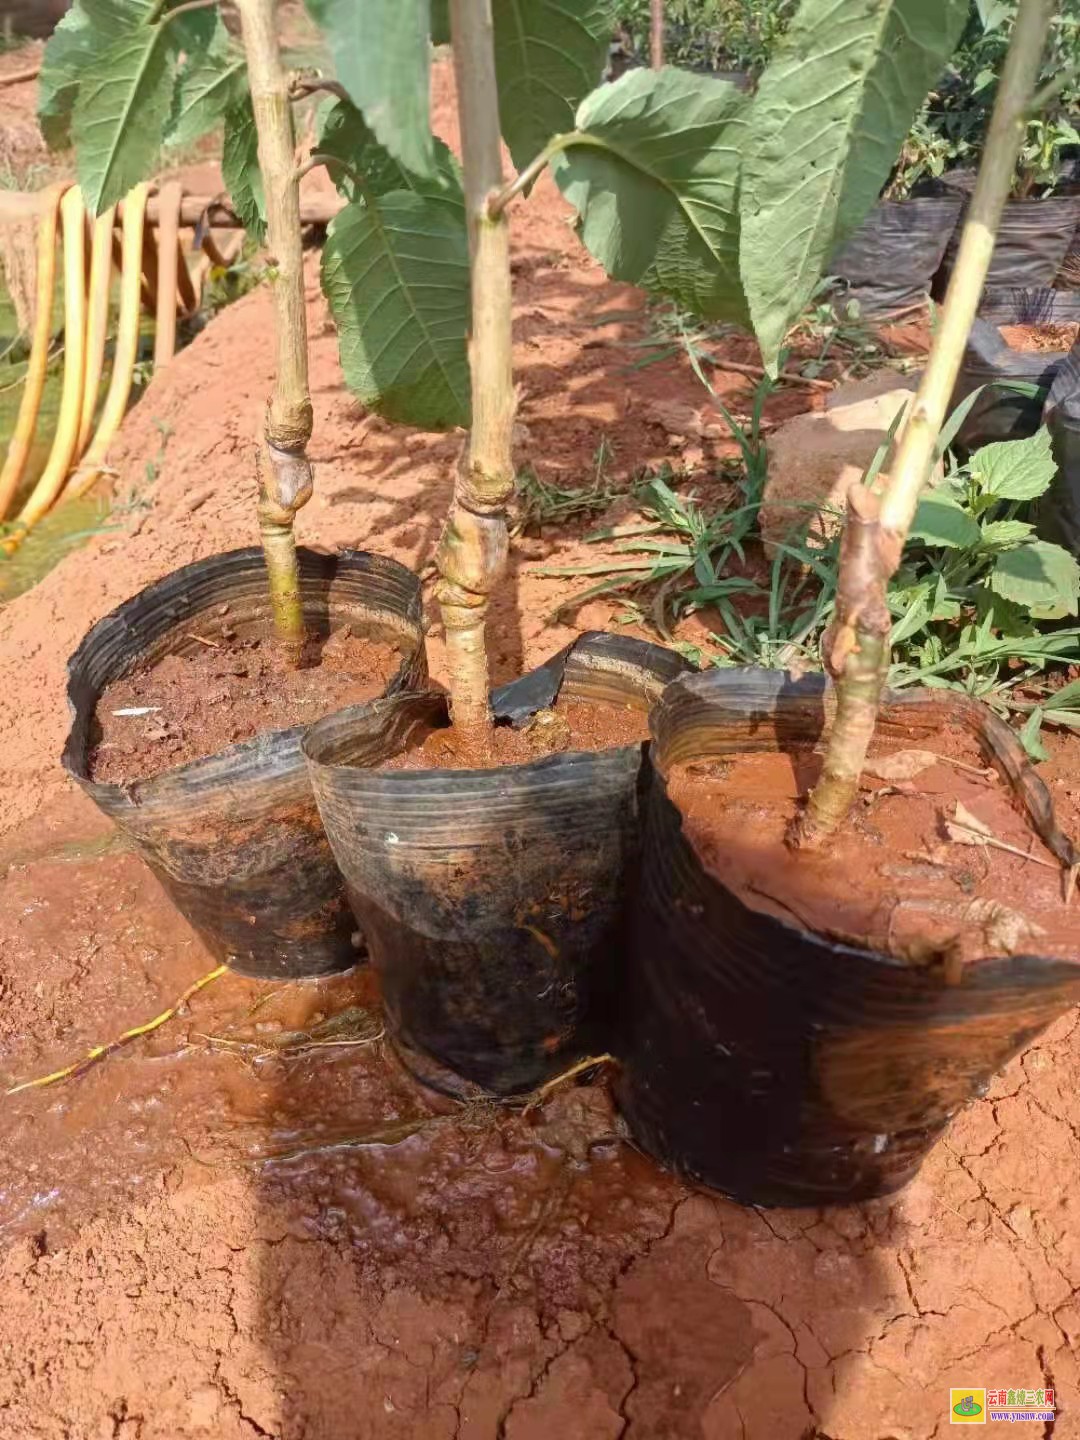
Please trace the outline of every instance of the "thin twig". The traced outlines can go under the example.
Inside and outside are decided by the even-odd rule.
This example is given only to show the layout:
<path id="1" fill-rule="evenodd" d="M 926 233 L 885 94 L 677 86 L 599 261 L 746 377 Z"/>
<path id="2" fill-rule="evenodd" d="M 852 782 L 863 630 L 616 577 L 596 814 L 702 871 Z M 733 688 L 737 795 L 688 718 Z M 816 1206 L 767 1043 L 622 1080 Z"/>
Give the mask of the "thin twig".
<path id="1" fill-rule="evenodd" d="M 290 100 L 299 100 L 321 91 L 351 103 L 348 91 L 339 82 L 320 76 L 296 76 L 290 79 L 288 90 Z"/>
<path id="2" fill-rule="evenodd" d="M 199 991 L 227 972 L 227 965 L 219 965 L 187 987 L 175 1003 L 149 1021 L 131 1028 L 114 1040 L 91 1048 L 84 1057 L 47 1075 L 19 1083 L 5 1091 L 5 1096 L 11 1096 L 26 1090 L 48 1086 L 80 1073 L 108 1055 L 131 1041 L 155 1031 L 176 1015 L 183 1005 Z"/>
<path id="3" fill-rule="evenodd" d="M 734 361 L 702 352 L 701 358 L 705 359 L 721 372 L 730 371 L 761 379 L 766 373 L 763 367 L 747 363 Z M 779 373 L 778 380 L 800 385 L 817 390 L 830 391 L 835 388 L 835 382 L 804 376 L 786 370 Z"/>
<path id="4" fill-rule="evenodd" d="M 527 1114 L 544 1103 L 555 1090 L 579 1075 L 595 1067 L 616 1063 L 614 1055 L 606 1053 L 587 1057 L 549 1080 L 531 1094 L 521 1114 Z"/>
<path id="5" fill-rule="evenodd" d="M 32 81 L 39 77 L 42 68 L 40 63 L 23 70 L 0 75 L 0 89 Z"/>

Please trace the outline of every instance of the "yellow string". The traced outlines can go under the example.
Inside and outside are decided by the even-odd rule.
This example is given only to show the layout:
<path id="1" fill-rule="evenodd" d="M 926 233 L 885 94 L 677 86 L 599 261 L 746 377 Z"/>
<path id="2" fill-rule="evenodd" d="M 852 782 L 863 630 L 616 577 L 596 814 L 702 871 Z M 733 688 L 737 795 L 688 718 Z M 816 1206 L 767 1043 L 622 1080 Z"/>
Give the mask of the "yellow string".
<path id="1" fill-rule="evenodd" d="M 126 1031 L 116 1039 L 108 1043 L 91 1047 L 84 1057 L 67 1066 L 41 1077 L 19 1083 L 6 1091 L 5 1096 L 11 1096 L 29 1089 L 47 1086 L 65 1079 L 86 1069 L 108 1054 L 120 1048 L 130 1041 L 155 1031 L 176 1015 L 185 1003 L 195 994 L 225 973 L 228 967 L 220 965 L 191 984 L 173 1004 L 151 1020 Z"/>

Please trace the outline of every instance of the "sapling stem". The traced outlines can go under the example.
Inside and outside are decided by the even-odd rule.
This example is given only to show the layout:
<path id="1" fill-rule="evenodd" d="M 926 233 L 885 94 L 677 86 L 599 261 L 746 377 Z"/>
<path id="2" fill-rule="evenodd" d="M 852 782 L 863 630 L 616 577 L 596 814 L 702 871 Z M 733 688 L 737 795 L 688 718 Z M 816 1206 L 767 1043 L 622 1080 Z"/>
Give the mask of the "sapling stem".
<path id="1" fill-rule="evenodd" d="M 652 69 L 661 69 L 664 64 L 664 0 L 650 0 L 650 64 Z"/>
<path id="2" fill-rule="evenodd" d="M 504 571 L 508 547 L 506 504 L 513 490 L 512 436 L 516 404 L 512 373 L 512 306 L 508 223 L 503 214 L 489 215 L 488 200 L 503 187 L 491 0 L 449 0 L 461 138 L 462 163 L 469 238 L 471 283 L 471 324 L 469 354 L 472 387 L 472 423 L 468 442 L 457 469 L 453 505 L 435 557 L 440 577 L 436 592 L 446 633 L 452 721 L 461 730 L 482 730 L 491 724 L 485 627 L 489 596 Z"/>
<path id="3" fill-rule="evenodd" d="M 312 470 L 305 451 L 312 432 L 312 410 L 308 381 L 308 355 L 299 195 L 292 114 L 275 28 L 275 0 L 237 0 L 258 138 L 258 156 L 265 192 L 275 323 L 276 370 L 274 388 L 266 409 L 263 452 L 260 456 L 258 514 L 276 633 L 289 661 L 300 664 L 304 637 L 304 622 L 293 527 L 295 514 L 312 495 Z"/>
<path id="4" fill-rule="evenodd" d="M 817 846 L 842 824 L 856 795 L 889 666 L 891 621 L 887 601 L 887 585 L 898 566 L 919 499 L 935 457 L 935 448 L 985 282 L 1003 207 L 1008 196 L 1055 0 L 1020 0 L 974 193 L 969 206 L 938 329 L 910 415 L 898 442 L 881 497 L 856 484 L 849 493 L 833 621 L 823 643 L 826 666 L 837 682 L 837 709 L 821 779 L 788 836 L 794 846 Z"/>

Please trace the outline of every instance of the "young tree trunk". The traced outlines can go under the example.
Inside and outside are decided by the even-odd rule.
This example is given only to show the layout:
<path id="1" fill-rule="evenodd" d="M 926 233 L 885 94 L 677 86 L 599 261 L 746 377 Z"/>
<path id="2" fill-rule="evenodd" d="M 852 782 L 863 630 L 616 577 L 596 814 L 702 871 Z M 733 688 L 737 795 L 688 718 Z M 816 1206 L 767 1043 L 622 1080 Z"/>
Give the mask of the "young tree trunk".
<path id="1" fill-rule="evenodd" d="M 504 572 L 508 548 L 506 505 L 514 486 L 512 451 L 515 398 L 512 374 L 512 312 L 508 224 L 504 214 L 490 215 L 487 201 L 502 189 L 503 182 L 491 5 L 490 0 L 449 0 L 460 126 L 471 267 L 471 330 L 469 342 L 473 425 L 457 471 L 454 501 L 435 559 L 440 573 L 437 595 L 446 632 L 453 724 L 462 730 L 478 730 L 490 725 L 488 666 L 485 639 L 488 598 Z"/>
<path id="2" fill-rule="evenodd" d="M 856 795 L 889 666 L 891 624 L 886 588 L 899 563 L 920 495 L 928 479 L 938 437 L 957 378 L 990 263 L 1001 213 L 1009 192 L 1046 37 L 1054 11 L 1054 0 L 1020 0 L 976 185 L 966 219 L 939 326 L 913 407 L 898 443 L 881 498 L 859 484 L 849 492 L 834 619 L 825 638 L 824 660 L 837 685 L 837 709 L 822 777 L 788 838 L 794 846 L 817 846 L 842 824 Z"/>
<path id="3" fill-rule="evenodd" d="M 308 357 L 299 197 L 292 116 L 275 28 L 275 0 L 237 0 L 258 137 L 258 157 L 266 196 L 267 230 L 275 311 L 276 377 L 265 420 L 264 449 L 259 461 L 259 525 L 267 566 L 271 602 L 277 635 L 292 663 L 300 663 L 304 629 L 293 528 L 295 514 L 312 495 L 312 470 L 305 451 L 312 432 L 312 409 L 308 385 Z"/>
<path id="4" fill-rule="evenodd" d="M 651 68 L 656 69 L 662 68 L 664 61 L 664 0 L 650 0 L 650 60 Z"/>

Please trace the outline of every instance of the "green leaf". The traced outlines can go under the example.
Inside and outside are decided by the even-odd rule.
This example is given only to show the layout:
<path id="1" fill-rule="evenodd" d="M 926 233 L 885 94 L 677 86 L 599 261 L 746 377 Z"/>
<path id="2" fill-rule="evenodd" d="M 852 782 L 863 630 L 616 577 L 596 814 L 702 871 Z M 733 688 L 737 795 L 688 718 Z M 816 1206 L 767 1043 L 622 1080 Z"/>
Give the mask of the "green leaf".
<path id="1" fill-rule="evenodd" d="M 175 56 L 163 38 L 163 26 L 141 24 L 87 60 L 75 102 L 72 129 L 76 152 L 78 178 L 89 213 L 98 214 L 124 197 L 133 186 L 148 175 L 157 161 L 171 104 Z"/>
<path id="2" fill-rule="evenodd" d="M 910 533 L 910 538 L 920 540 L 927 544 L 953 548 L 970 548 L 979 544 L 981 537 L 979 526 L 970 514 L 952 498 L 940 492 L 931 491 L 921 497 Z"/>
<path id="3" fill-rule="evenodd" d="M 1050 756 L 1041 742 L 1040 733 L 1043 720 L 1043 711 L 1040 707 L 1036 706 L 1019 731 L 1019 737 L 1029 758 L 1036 763 L 1048 760 Z"/>
<path id="4" fill-rule="evenodd" d="M 1037 541 L 1003 552 L 998 558 L 988 580 L 990 587 L 995 593 L 1024 606 L 1041 618 L 1058 618 L 1065 614 L 1076 614 L 1078 595 L 1080 591 L 1080 566 L 1072 555 L 1061 547 L 1045 542 Z"/>
<path id="5" fill-rule="evenodd" d="M 808 302 L 831 257 L 860 224 L 879 194 L 915 115 L 955 45 L 968 14 L 968 0 L 802 0 L 791 27 L 763 75 L 750 112 L 751 137 L 745 157 L 740 192 L 741 222 L 740 267 L 752 319 L 767 366 L 775 365 L 787 329 Z"/>
<path id="6" fill-rule="evenodd" d="M 408 169 L 420 174 L 430 174 L 435 159 L 429 124 L 429 51 L 430 13 L 429 0 L 306 0 L 308 11 L 322 30 L 334 59 L 337 76 L 375 134 L 388 151 Z"/>
<path id="7" fill-rule="evenodd" d="M 77 3 L 60 20 L 45 47 L 38 87 L 37 117 L 49 149 L 61 149 L 70 144 L 70 120 L 93 36 L 86 13 Z"/>
<path id="8" fill-rule="evenodd" d="M 636 69 L 591 93 L 577 110 L 576 126 L 583 138 L 553 160 L 553 173 L 562 191 L 579 213 L 582 240 L 610 276 L 670 295 L 696 314 L 746 324 L 747 313 L 738 274 L 738 221 L 736 199 L 740 147 L 745 130 L 746 97 L 731 84 L 710 77 L 667 68 L 657 71 Z"/>
<path id="9" fill-rule="evenodd" d="M 470 393 L 466 341 L 469 318 L 469 257 L 464 223 L 444 202 L 413 193 L 393 192 L 365 204 L 351 203 L 331 221 L 323 254 L 322 281 L 339 334 L 341 359 L 346 381 L 365 405 L 392 420 L 437 430 L 470 422 Z"/>
<path id="10" fill-rule="evenodd" d="M 981 527 L 981 543 L 985 546 L 1006 548 L 1017 544 L 1029 538 L 1034 532 L 1035 527 L 1028 523 L 1016 520 L 985 521 Z"/>
<path id="11" fill-rule="evenodd" d="M 231 107 L 241 102 L 247 92 L 246 66 L 242 54 L 231 50 L 226 29 L 215 13 L 211 11 L 219 27 L 206 47 L 187 55 L 179 75 L 166 134 L 167 142 L 174 145 L 189 144 L 214 129 Z"/>
<path id="12" fill-rule="evenodd" d="M 613 5 L 607 0 L 493 0 L 494 39 L 501 129 L 516 167 L 524 168 L 555 135 L 573 128 L 575 108 L 602 79 L 614 26 Z"/>
<path id="13" fill-rule="evenodd" d="M 215 6 L 179 15 L 168 22 L 166 32 L 169 43 L 178 50 L 190 56 L 200 56 L 209 49 L 220 48 L 228 42 L 228 33 Z M 166 12 L 180 8 L 177 4 L 169 6 Z M 141 5 L 147 0 L 136 0 Z M 92 0 L 93 4 L 101 0 Z"/>
<path id="14" fill-rule="evenodd" d="M 1015 15 L 1015 5 L 1008 0 L 975 0 L 976 6 L 983 29 L 987 32 L 994 30 L 1004 22 Z"/>
<path id="15" fill-rule="evenodd" d="M 139 28 L 149 17 L 154 7 L 154 0 L 80 0 L 81 5 L 96 32 L 115 38 L 122 34 L 130 33 Z"/>
<path id="16" fill-rule="evenodd" d="M 71 143 L 70 122 L 81 82 L 94 68 L 96 60 L 111 42 L 136 31 L 149 13 L 152 0 L 76 0 L 71 9 L 60 20 L 46 46 L 38 90 L 38 117 L 46 142 L 51 149 L 67 148 Z"/>
<path id="17" fill-rule="evenodd" d="M 1080 703 L 1080 680 L 1075 680 L 1055 691 L 1049 693 L 1043 701 L 1044 710 L 1052 710 L 1070 708 L 1075 704 Z"/>
<path id="18" fill-rule="evenodd" d="M 358 109 L 348 101 L 339 100 L 326 110 L 321 121 L 317 151 L 337 158 L 343 164 L 327 168 L 340 192 L 349 200 L 360 199 L 365 194 L 377 196 L 399 190 L 409 190 L 450 204 L 460 211 L 463 223 L 464 201 L 458 164 L 450 149 L 439 139 L 434 140 L 434 168 L 430 175 L 418 175 L 402 166 L 375 137 Z M 363 178 L 363 187 L 359 187 L 351 171 Z"/>
<path id="19" fill-rule="evenodd" d="M 258 137 L 250 93 L 225 113 L 222 161 L 222 175 L 236 214 L 254 239 L 263 240 L 266 228 L 266 209 L 262 176 L 258 162 Z"/>
<path id="20" fill-rule="evenodd" d="M 1042 495 L 1048 488 L 1056 473 L 1056 465 L 1053 458 L 1049 430 L 1044 426 L 1031 437 L 1019 440 L 995 442 L 978 449 L 970 458 L 969 469 L 973 479 L 984 493 L 997 499 L 1030 500 Z"/>

